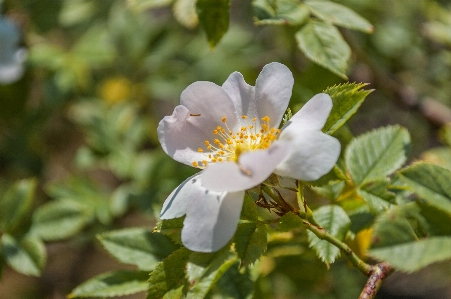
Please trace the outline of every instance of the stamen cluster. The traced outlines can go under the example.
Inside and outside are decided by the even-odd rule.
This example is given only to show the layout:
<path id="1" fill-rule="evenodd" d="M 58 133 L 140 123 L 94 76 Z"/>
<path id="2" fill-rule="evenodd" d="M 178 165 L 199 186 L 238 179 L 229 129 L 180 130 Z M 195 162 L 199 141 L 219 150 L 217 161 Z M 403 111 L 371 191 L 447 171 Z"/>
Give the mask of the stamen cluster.
<path id="1" fill-rule="evenodd" d="M 227 124 L 227 119 L 224 115 L 221 120 L 224 125 L 222 126 L 217 126 L 213 133 L 213 134 L 218 136 L 211 141 L 206 139 L 204 142 L 205 147 L 199 147 L 197 152 L 205 153 L 205 159 L 201 161 L 196 161 L 192 162 L 193 167 L 205 168 L 209 163 L 224 162 L 237 162 L 240 155 L 244 152 L 266 149 L 270 146 L 273 141 L 277 139 L 277 135 L 280 134 L 280 129 L 272 128 L 270 126 L 270 119 L 268 116 L 264 116 L 260 125 L 260 129 L 256 128 L 257 119 L 253 117 L 250 121 L 247 115 L 243 115 L 242 117 L 244 125 L 234 133 Z"/>

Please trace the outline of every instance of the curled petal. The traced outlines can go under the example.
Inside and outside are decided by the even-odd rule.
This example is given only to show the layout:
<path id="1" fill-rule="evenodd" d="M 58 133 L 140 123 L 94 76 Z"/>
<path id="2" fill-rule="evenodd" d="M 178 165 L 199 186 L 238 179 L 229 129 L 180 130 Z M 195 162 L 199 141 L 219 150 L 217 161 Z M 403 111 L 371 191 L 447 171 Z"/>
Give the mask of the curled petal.
<path id="1" fill-rule="evenodd" d="M 196 197 L 192 197 L 186 211 L 186 216 L 182 232 L 182 242 L 188 249 L 199 252 L 213 252 L 218 250 L 228 243 L 233 236 L 236 230 L 243 202 L 244 195 L 244 191 L 228 193 L 224 192 L 215 192 L 209 191 L 203 188 L 203 192 Z"/>
<path id="2" fill-rule="evenodd" d="M 204 155 L 198 151 L 198 148 L 203 145 L 204 141 L 209 138 L 196 126 L 190 120 L 196 116 L 190 116 L 190 111 L 185 106 L 179 105 L 174 110 L 173 115 L 164 117 L 160 122 L 157 130 L 160 143 L 164 151 L 171 157 L 177 161 L 191 166 L 193 161 L 198 161 L 204 159 Z"/>
<path id="3" fill-rule="evenodd" d="M 255 151 L 244 153 L 239 157 L 238 163 L 230 162 L 217 163 L 209 165 L 201 174 L 202 181 L 205 187 L 211 190 L 232 192 L 249 189 L 259 184 L 269 177 L 279 163 L 288 157 L 290 153 L 290 144 L 287 142 L 276 142 L 269 149 Z"/>
<path id="4" fill-rule="evenodd" d="M 280 136 L 291 140 L 294 149 L 289 157 L 277 166 L 275 173 L 279 175 L 305 181 L 312 181 L 317 179 L 331 170 L 335 164 L 339 156 L 341 147 L 339 141 L 335 138 L 319 131 L 299 131 L 294 137 L 287 134 Z"/>
<path id="5" fill-rule="evenodd" d="M 320 93 L 311 98 L 289 121 L 284 127 L 281 134 L 281 138 L 285 131 L 290 129 L 301 130 L 321 130 L 326 122 L 329 115 L 331 111 L 333 105 L 332 100 L 328 94 Z"/>
<path id="6" fill-rule="evenodd" d="M 260 117 L 269 116 L 271 120 L 270 125 L 272 127 L 278 127 L 285 112 L 292 94 L 292 88 L 294 83 L 294 79 L 292 73 L 285 65 L 275 62 L 274 62 L 264 66 L 264 67 L 257 79 L 255 88 L 256 98 L 258 101 L 258 114 Z"/>
<path id="7" fill-rule="evenodd" d="M 244 79 L 242 74 L 238 72 L 233 72 L 228 78 L 222 86 L 222 87 L 228 94 L 232 100 L 234 104 L 237 114 L 238 118 L 244 115 L 248 116 L 250 119 L 255 118 L 259 119 L 257 112 L 257 105 L 255 95 L 255 87 L 252 86 L 246 83 Z"/>

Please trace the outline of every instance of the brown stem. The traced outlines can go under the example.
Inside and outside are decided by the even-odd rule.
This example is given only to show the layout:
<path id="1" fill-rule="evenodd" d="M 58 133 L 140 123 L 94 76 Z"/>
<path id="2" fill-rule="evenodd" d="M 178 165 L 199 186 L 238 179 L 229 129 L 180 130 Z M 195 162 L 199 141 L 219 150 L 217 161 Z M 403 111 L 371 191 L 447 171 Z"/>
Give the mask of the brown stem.
<path id="1" fill-rule="evenodd" d="M 393 268 L 388 264 L 384 262 L 371 266 L 371 270 L 370 275 L 365 286 L 360 295 L 358 299 L 370 299 L 375 298 L 376 293 L 377 293 L 385 279 L 393 272 Z"/>

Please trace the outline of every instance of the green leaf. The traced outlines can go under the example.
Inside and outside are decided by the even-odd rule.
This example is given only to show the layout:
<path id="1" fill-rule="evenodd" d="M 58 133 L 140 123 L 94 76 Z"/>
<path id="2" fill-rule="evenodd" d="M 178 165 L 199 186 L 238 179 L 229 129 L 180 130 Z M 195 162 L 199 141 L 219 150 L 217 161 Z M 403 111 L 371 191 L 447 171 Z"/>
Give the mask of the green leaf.
<path id="1" fill-rule="evenodd" d="M 172 252 L 178 248 L 169 238 L 161 234 L 152 232 L 143 228 L 130 228 L 116 231 L 110 231 L 97 236 L 99 240 L 107 251 L 118 260 L 123 263 L 130 264 L 138 266 L 142 270 L 152 270 L 160 261 L 168 256 Z"/>
<path id="2" fill-rule="evenodd" d="M 166 236 L 170 237 L 174 242 L 178 244 L 182 244 L 181 237 L 181 231 L 183 227 L 183 222 L 185 217 L 183 215 L 183 217 L 166 220 L 160 220 L 154 230 L 154 232 L 158 232 L 161 233 Z"/>
<path id="3" fill-rule="evenodd" d="M 434 164 L 420 163 L 401 170 L 399 173 L 404 181 L 425 201 L 429 204 L 441 210 L 451 214 L 451 171 L 448 170 Z"/>
<path id="4" fill-rule="evenodd" d="M 246 266 L 254 263 L 266 251 L 267 245 L 267 233 L 266 226 L 262 223 L 240 223 L 235 234 L 235 243 L 236 251 L 241 261 L 242 266 Z"/>
<path id="5" fill-rule="evenodd" d="M 318 186 L 318 187 L 334 183 L 340 181 L 347 180 L 346 176 L 340 168 L 335 165 L 329 172 L 318 179 L 318 180 L 314 181 L 304 182 L 308 185 L 313 186 Z"/>
<path id="6" fill-rule="evenodd" d="M 368 21 L 352 10 L 347 7 L 340 4 L 329 1 L 306 1 L 305 3 L 310 9 L 313 14 L 317 17 L 321 19 L 329 22 L 335 25 L 341 26 L 347 28 L 362 31 L 368 33 L 373 33 L 373 27 Z"/>
<path id="7" fill-rule="evenodd" d="M 170 290 L 173 290 L 178 288 L 186 283 L 185 276 L 185 267 L 191 252 L 185 248 L 180 248 L 158 264 L 150 274 L 148 281 L 148 288 L 147 299 L 159 299 Z"/>
<path id="8" fill-rule="evenodd" d="M 451 236 L 451 225 L 450 227 L 451 219 L 451 214 L 427 203 L 422 201 L 416 201 L 417 205 L 421 208 L 421 214 L 424 218 L 427 223 L 427 230 L 430 235 L 437 236 Z"/>
<path id="9" fill-rule="evenodd" d="M 336 85 L 328 88 L 323 92 L 330 95 L 333 102 L 333 106 L 325 125 L 322 130 L 327 134 L 331 135 L 341 127 L 349 120 L 351 116 L 355 114 L 365 99 L 373 90 L 366 90 L 361 89 L 369 84 L 364 83 L 347 83 Z"/>
<path id="10" fill-rule="evenodd" d="M 319 208 L 312 213 L 317 222 L 330 234 L 342 241 L 345 237 L 349 229 L 350 224 L 350 220 L 347 214 L 340 206 L 334 205 L 327 205 Z M 321 260 L 328 264 L 333 263 L 340 253 L 340 250 L 329 242 L 320 239 L 310 231 L 308 231 L 309 241 L 310 246 L 314 249 Z"/>
<path id="11" fill-rule="evenodd" d="M 193 28 L 198 24 L 199 20 L 196 11 L 196 1 L 198 0 L 176 0 L 173 7 L 174 16 L 178 22 L 188 28 Z"/>
<path id="12" fill-rule="evenodd" d="M 237 261 L 237 257 L 226 248 L 216 253 L 193 253 L 190 257 L 188 264 L 187 271 L 189 282 L 192 287 L 189 291 L 186 297 L 187 299 L 194 298 L 205 298 L 206 294 L 210 291 L 215 284 L 230 267 Z"/>
<path id="13" fill-rule="evenodd" d="M 301 227 L 303 226 L 301 218 L 292 212 L 290 211 L 282 216 L 279 220 L 278 229 L 283 232 L 288 232 Z"/>
<path id="14" fill-rule="evenodd" d="M 418 240 L 418 238 L 413 225 L 418 222 L 422 222 L 421 217 L 419 214 L 419 208 L 413 203 L 400 206 L 394 206 L 390 209 L 377 217 L 376 222 L 373 228 L 374 228 L 372 239 L 372 248 L 385 247 Z"/>
<path id="15" fill-rule="evenodd" d="M 256 25 L 262 25 L 266 24 L 271 25 L 285 25 L 283 24 L 298 25 L 304 23 L 308 19 L 310 11 L 305 5 L 296 0 L 253 0 L 252 2 L 254 18 Z"/>
<path id="16" fill-rule="evenodd" d="M 29 179 L 25 180 L 22 180 L 15 183 L 7 190 L 0 202 L 0 227 L 2 231 L 7 232 L 11 232 L 21 224 L 24 219 L 24 217 L 29 211 L 31 207 L 37 183 L 35 179 Z"/>
<path id="17" fill-rule="evenodd" d="M 196 9 L 198 16 L 200 24 L 206 33 L 208 41 L 211 47 L 213 49 L 227 31 L 229 27 L 230 4 L 230 0 L 197 0 L 196 5 Z"/>
<path id="18" fill-rule="evenodd" d="M 344 181 L 341 181 L 334 183 L 320 187 L 312 187 L 313 192 L 314 191 L 321 196 L 333 201 L 337 200 L 338 198 L 341 194 L 344 188 L 346 183 Z"/>
<path id="19" fill-rule="evenodd" d="M 410 148 L 410 137 L 408 131 L 404 128 L 397 126 L 390 126 L 377 129 L 358 137 L 352 141 L 346 149 L 345 158 L 346 164 L 352 178 L 356 185 L 360 186 L 365 183 L 384 178 L 400 167 L 406 160 L 408 152 Z"/>
<path id="20" fill-rule="evenodd" d="M 87 83 L 85 78 L 79 77 L 86 71 L 90 71 L 90 68 L 107 64 L 112 62 L 116 54 L 114 44 L 106 26 L 100 25 L 92 25 L 83 34 L 80 38 L 78 38 L 69 53 L 69 60 L 74 59 L 73 64 L 69 64 L 76 77 L 82 86 Z"/>
<path id="21" fill-rule="evenodd" d="M 380 181 L 375 181 L 362 185 L 358 190 L 359 195 L 361 195 L 368 205 L 371 211 L 375 214 L 377 214 L 391 207 L 395 203 L 396 195 L 387 190 L 389 186 L 389 182 L 385 180 L 378 180 Z"/>
<path id="22" fill-rule="evenodd" d="M 65 239 L 74 235 L 84 228 L 93 218 L 92 210 L 88 209 L 86 206 L 70 200 L 56 200 L 58 201 L 53 201 L 42 206 L 33 214 L 33 221 L 31 229 L 32 234 L 33 234 L 44 240 L 49 241 Z"/>
<path id="23" fill-rule="evenodd" d="M 231 254 L 230 249 L 225 247 L 216 252 L 206 253 L 198 252 L 194 252 L 190 255 L 187 266 L 186 276 L 190 284 L 193 285 L 197 283 L 205 274 L 211 267 L 217 267 L 230 258 Z"/>
<path id="24" fill-rule="evenodd" d="M 236 299 L 249 299 L 253 298 L 254 288 L 254 284 L 249 275 L 249 270 L 244 273 L 240 273 L 237 265 L 232 265 L 227 271 L 219 280 L 217 283 L 217 286 L 225 298 Z"/>
<path id="25" fill-rule="evenodd" d="M 170 5 L 173 1 L 174 0 L 127 0 L 127 5 L 129 8 L 139 12 L 145 10 L 153 8 L 161 7 Z"/>
<path id="26" fill-rule="evenodd" d="M 25 275 L 40 276 L 45 265 L 46 259 L 46 252 L 44 244 L 38 239 L 30 237 L 26 237 L 22 239 L 17 239 L 7 234 L 4 234 L 1 239 L 1 250 L 4 258 L 7 264 L 17 271 Z"/>
<path id="27" fill-rule="evenodd" d="M 311 20 L 298 31 L 295 35 L 300 50 L 312 61 L 324 67 L 342 78 L 347 79 L 346 71 L 351 53 L 351 51 L 348 45 L 344 40 L 337 28 L 331 24 L 320 21 Z"/>
<path id="28" fill-rule="evenodd" d="M 100 298 L 120 296 L 132 294 L 144 291 L 147 289 L 147 280 L 149 276 L 149 273 L 145 271 L 131 271 L 119 270 L 101 274 L 92 278 L 75 288 L 68 296 L 68 298 Z"/>
<path id="29" fill-rule="evenodd" d="M 257 206 L 251 196 L 250 196 L 248 192 L 246 192 L 244 198 L 243 207 L 242 207 L 240 219 L 255 222 L 258 220 L 258 213 Z"/>
<path id="30" fill-rule="evenodd" d="M 392 265 L 395 269 L 407 272 L 414 272 L 433 263 L 446 260 L 451 259 L 451 237 L 431 237 L 433 238 L 424 239 L 419 241 L 400 244 L 370 250 L 369 254 L 373 257 L 380 260 L 385 261 Z"/>

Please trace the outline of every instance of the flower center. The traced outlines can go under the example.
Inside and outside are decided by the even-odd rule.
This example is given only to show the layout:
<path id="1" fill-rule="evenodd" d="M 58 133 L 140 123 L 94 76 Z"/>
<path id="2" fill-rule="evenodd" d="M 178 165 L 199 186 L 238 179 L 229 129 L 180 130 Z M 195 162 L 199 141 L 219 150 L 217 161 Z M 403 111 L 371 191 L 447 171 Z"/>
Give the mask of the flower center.
<path id="1" fill-rule="evenodd" d="M 225 116 L 221 119 L 223 126 L 217 126 L 213 133 L 216 137 L 214 140 L 204 140 L 204 146 L 198 148 L 198 152 L 204 153 L 206 158 L 201 161 L 196 161 L 192 162 L 193 167 L 205 168 L 209 163 L 224 162 L 237 162 L 241 153 L 257 150 L 265 149 L 269 147 L 274 140 L 276 140 L 280 130 L 275 128 L 270 128 L 270 119 L 267 115 L 262 118 L 262 122 L 259 129 L 255 127 L 258 119 L 254 118 L 250 119 L 245 115 L 242 116 L 244 126 L 243 126 L 236 132 L 232 132 L 227 124 L 227 120 Z"/>

